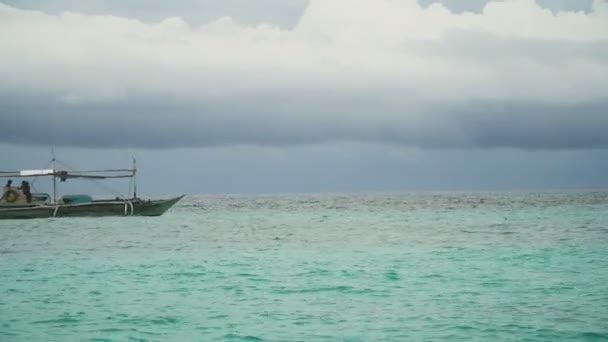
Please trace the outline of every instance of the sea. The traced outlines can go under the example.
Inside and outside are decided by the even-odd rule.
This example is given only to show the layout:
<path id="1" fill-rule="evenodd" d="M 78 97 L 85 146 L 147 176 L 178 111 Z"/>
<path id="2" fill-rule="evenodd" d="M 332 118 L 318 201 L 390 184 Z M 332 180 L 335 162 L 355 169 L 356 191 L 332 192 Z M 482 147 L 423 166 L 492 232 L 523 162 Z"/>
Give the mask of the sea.
<path id="1" fill-rule="evenodd" d="M 0 341 L 608 341 L 608 192 L 562 192 L 448 192 L 273 195 L 220 195 L 188 196 L 162 217 L 64 218 L 0 222 Z"/>

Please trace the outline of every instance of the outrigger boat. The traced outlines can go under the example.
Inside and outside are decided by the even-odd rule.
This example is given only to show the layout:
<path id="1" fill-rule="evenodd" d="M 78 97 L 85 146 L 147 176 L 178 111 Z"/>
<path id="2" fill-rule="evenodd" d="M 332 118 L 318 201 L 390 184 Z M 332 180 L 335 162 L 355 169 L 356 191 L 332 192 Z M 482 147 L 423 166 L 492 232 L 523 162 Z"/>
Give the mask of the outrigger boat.
<path id="1" fill-rule="evenodd" d="M 25 219 L 59 217 L 91 217 L 114 216 L 159 216 L 163 214 L 181 199 L 184 195 L 168 199 L 146 200 L 137 197 L 136 176 L 136 164 L 134 159 L 132 169 L 93 170 L 83 171 L 69 171 L 55 168 L 55 158 L 52 162 L 53 168 L 36 170 L 6 171 L 0 171 L 0 177 L 11 178 L 53 177 L 53 197 L 45 193 L 29 193 L 29 185 L 19 188 L 11 186 L 4 186 L 0 201 L 0 219 Z M 119 197 L 112 199 L 95 200 L 89 195 L 67 195 L 57 198 L 57 178 L 62 182 L 76 178 L 97 180 L 119 178 L 131 178 L 131 184 L 129 188 L 129 197 L 124 199 Z M 133 188 L 133 196 L 130 195 Z"/>

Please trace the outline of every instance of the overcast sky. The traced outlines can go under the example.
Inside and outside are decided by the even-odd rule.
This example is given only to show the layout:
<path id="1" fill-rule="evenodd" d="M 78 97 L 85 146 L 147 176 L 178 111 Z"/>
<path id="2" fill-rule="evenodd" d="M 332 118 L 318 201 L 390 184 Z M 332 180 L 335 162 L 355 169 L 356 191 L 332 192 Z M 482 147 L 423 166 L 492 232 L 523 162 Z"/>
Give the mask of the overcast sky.
<path id="1" fill-rule="evenodd" d="M 139 158 L 147 192 L 277 192 L 538 189 L 604 188 L 608 186 L 608 9 L 607 1 L 529 0 L 491 1 L 339 0 L 107 1 L 0 1 L 0 149 L 2 169 L 43 167 L 52 146 L 60 157 L 80 166 L 128 163 L 132 154 Z"/>

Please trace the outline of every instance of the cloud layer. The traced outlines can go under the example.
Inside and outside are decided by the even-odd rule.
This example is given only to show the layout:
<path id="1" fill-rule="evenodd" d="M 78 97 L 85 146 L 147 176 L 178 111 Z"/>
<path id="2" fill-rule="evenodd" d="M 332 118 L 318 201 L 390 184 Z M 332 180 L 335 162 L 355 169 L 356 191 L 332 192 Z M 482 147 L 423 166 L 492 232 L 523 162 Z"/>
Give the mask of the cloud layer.
<path id="1" fill-rule="evenodd" d="M 423 8 L 414 0 L 312 0 L 294 29 L 288 30 L 269 25 L 245 26 L 226 16 L 197 27 L 177 17 L 151 24 L 128 18 L 64 13 L 58 15 L 22 10 L 0 4 L 0 125 L 4 128 L 0 142 L 22 144 L 160 148 L 246 144 L 279 146 L 344 141 L 383 143 L 433 148 L 470 147 L 513 147 L 529 149 L 590 148 L 608 147 L 608 3 L 596 0 L 590 12 L 552 12 L 529 0 L 516 0 L 488 3 L 481 13 L 453 13 L 438 3 Z"/>

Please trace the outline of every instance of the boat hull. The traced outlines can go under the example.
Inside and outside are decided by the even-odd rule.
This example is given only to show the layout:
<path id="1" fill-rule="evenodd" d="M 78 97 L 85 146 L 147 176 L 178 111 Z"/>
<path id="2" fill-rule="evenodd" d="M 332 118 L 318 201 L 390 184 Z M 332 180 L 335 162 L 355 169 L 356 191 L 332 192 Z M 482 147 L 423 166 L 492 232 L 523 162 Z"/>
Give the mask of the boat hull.
<path id="1" fill-rule="evenodd" d="M 163 214 L 168 210 L 183 197 L 183 196 L 162 200 L 130 200 L 126 201 L 122 200 L 95 201 L 86 203 L 58 205 L 24 206 L 22 207 L 8 207 L 0 208 L 0 219 L 27 219 L 57 217 L 94 217 L 117 216 L 159 216 Z"/>

